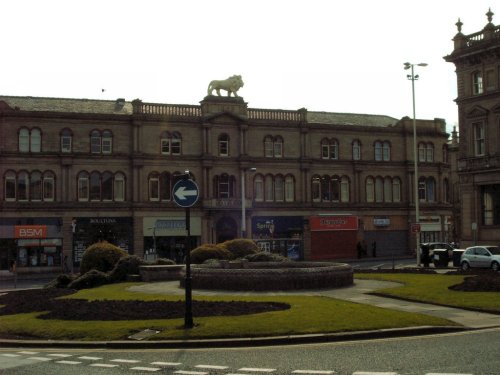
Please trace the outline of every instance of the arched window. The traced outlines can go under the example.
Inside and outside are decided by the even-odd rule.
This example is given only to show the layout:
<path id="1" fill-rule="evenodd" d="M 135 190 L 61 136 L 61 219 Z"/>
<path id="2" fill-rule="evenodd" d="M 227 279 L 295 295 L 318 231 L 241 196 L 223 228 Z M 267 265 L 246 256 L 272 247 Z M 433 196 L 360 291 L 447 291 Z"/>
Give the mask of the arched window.
<path id="1" fill-rule="evenodd" d="M 258 174 L 257 174 L 254 179 L 254 195 L 255 201 L 260 202 L 264 201 L 264 181 L 262 175 Z"/>
<path id="2" fill-rule="evenodd" d="M 88 201 L 89 199 L 89 174 L 86 172 L 80 172 L 78 176 L 78 200 L 81 201 Z"/>
<path id="3" fill-rule="evenodd" d="M 374 144 L 375 160 L 378 161 L 382 161 L 382 153 L 383 149 L 382 146 L 382 142 L 378 141 L 377 140 Z"/>
<path id="4" fill-rule="evenodd" d="M 274 185 L 275 191 L 274 195 L 276 203 L 277 202 L 283 202 L 284 200 L 284 181 L 283 176 L 279 175 L 278 175 L 274 177 Z"/>
<path id="5" fill-rule="evenodd" d="M 29 185 L 29 176 L 27 172 L 26 171 L 22 171 L 18 174 L 17 189 L 18 197 L 18 201 L 28 201 Z"/>
<path id="6" fill-rule="evenodd" d="M 325 175 L 321 177 L 321 187 L 322 201 L 327 202 L 331 201 L 331 193 L 330 176 L 326 175 Z"/>
<path id="7" fill-rule="evenodd" d="M 159 201 L 160 197 L 160 183 L 159 174 L 155 172 L 154 172 L 149 175 L 148 180 L 149 201 Z"/>
<path id="8" fill-rule="evenodd" d="M 108 130 L 106 130 L 102 132 L 102 153 L 105 154 L 111 154 L 112 152 L 112 133 Z"/>
<path id="9" fill-rule="evenodd" d="M 46 201 L 54 201 L 55 199 L 55 176 L 53 172 L 49 171 L 43 173 L 43 200 Z"/>
<path id="10" fill-rule="evenodd" d="M 264 182 L 265 188 L 265 200 L 266 202 L 270 202 L 274 201 L 274 191 L 273 176 L 269 175 L 266 175 L 265 178 Z"/>
<path id="11" fill-rule="evenodd" d="M 112 201 L 113 199 L 113 174 L 109 172 L 103 172 L 101 176 L 101 183 L 102 201 Z"/>
<path id="12" fill-rule="evenodd" d="M 349 178 L 345 176 L 343 176 L 340 181 L 341 198 L 341 202 L 349 202 L 350 200 L 350 190 L 349 186 L 350 186 L 349 182 Z"/>
<path id="13" fill-rule="evenodd" d="M 90 175 L 90 200 L 93 201 L 100 201 L 101 199 L 101 177 L 99 172 L 93 171 Z"/>
<path id="14" fill-rule="evenodd" d="M 340 180 L 339 176 L 332 176 L 330 181 L 331 189 L 331 201 L 335 202 L 339 202 L 340 200 Z"/>
<path id="15" fill-rule="evenodd" d="M 70 129 L 63 129 L 60 134 L 60 142 L 61 152 L 64 153 L 71 153 L 72 151 L 72 133 Z"/>
<path id="16" fill-rule="evenodd" d="M 291 175 L 287 175 L 285 178 L 285 201 L 287 202 L 291 202 L 295 201 L 294 177 Z"/>
<path id="17" fill-rule="evenodd" d="M 384 202 L 391 202 L 393 201 L 392 180 L 390 177 L 385 177 L 384 180 Z"/>
<path id="18" fill-rule="evenodd" d="M 280 136 L 276 136 L 274 137 L 270 135 L 266 135 L 264 139 L 264 156 L 267 158 L 279 158 L 283 157 L 283 138 Z"/>
<path id="19" fill-rule="evenodd" d="M 172 186 L 172 178 L 171 174 L 167 172 L 163 172 L 160 176 L 160 200 L 163 201 L 169 201 L 173 198 L 171 196 Z"/>
<path id="20" fill-rule="evenodd" d="M 33 152 L 41 152 L 41 133 L 40 129 L 36 128 L 35 128 L 31 130 L 30 139 L 30 151 Z"/>
<path id="21" fill-rule="evenodd" d="M 367 177 L 366 180 L 365 184 L 366 194 L 366 201 L 369 202 L 374 202 L 375 200 L 375 192 L 374 181 L 373 177 Z"/>
<path id="22" fill-rule="evenodd" d="M 175 132 L 172 134 L 171 145 L 171 151 L 172 155 L 181 155 L 182 149 L 182 138 L 180 133 L 179 132 Z"/>
<path id="23" fill-rule="evenodd" d="M 20 128 L 18 136 L 18 144 L 19 152 L 37 152 L 35 153 L 41 152 L 41 133 L 40 129 L 36 128 L 30 130 L 27 128 Z"/>
<path id="24" fill-rule="evenodd" d="M 353 160 L 361 160 L 361 144 L 359 140 L 354 140 L 352 144 L 352 156 Z"/>
<path id="25" fill-rule="evenodd" d="M 422 143 L 422 142 L 418 144 L 418 158 L 419 162 L 425 162 L 426 160 L 426 147 L 425 143 Z"/>
<path id="26" fill-rule="evenodd" d="M 161 133 L 160 138 L 160 146 L 161 154 L 166 155 L 181 155 L 182 146 L 182 141 L 181 134 L 177 132 L 171 134 L 166 131 Z"/>
<path id="27" fill-rule="evenodd" d="M 223 134 L 218 137 L 219 150 L 219 156 L 229 156 L 229 136 L 227 134 Z"/>
<path id="28" fill-rule="evenodd" d="M 100 154 L 101 152 L 101 133 L 97 130 L 93 130 L 90 134 L 91 153 L 96 154 Z"/>
<path id="29" fill-rule="evenodd" d="M 419 180 L 419 197 L 420 201 L 425 202 L 435 202 L 435 179 L 432 177 L 420 177 Z"/>
<path id="30" fill-rule="evenodd" d="M 313 202 L 319 202 L 321 199 L 321 178 L 318 176 L 313 176 L 311 183 L 311 197 Z"/>
<path id="31" fill-rule="evenodd" d="M 397 177 L 392 179 L 392 194 L 393 192 L 392 201 L 395 202 L 401 202 L 401 180 Z"/>
<path id="32" fill-rule="evenodd" d="M 35 171 L 30 173 L 30 185 L 29 189 L 30 195 L 30 200 L 33 201 L 41 201 L 42 199 L 42 177 L 41 172 L 37 171 Z"/>
<path id="33" fill-rule="evenodd" d="M 125 199 L 125 177 L 123 173 L 116 173 L 114 177 L 114 200 L 117 201 L 124 201 Z"/>
<path id="34" fill-rule="evenodd" d="M 4 180 L 4 197 L 5 201 L 15 201 L 16 199 L 16 192 L 17 184 L 16 173 L 12 171 L 8 171 L 5 173 Z"/>
<path id="35" fill-rule="evenodd" d="M 19 152 L 29 152 L 30 150 L 30 133 L 29 129 L 25 128 L 22 128 L 19 130 L 18 143 Z"/>
<path id="36" fill-rule="evenodd" d="M 275 158 L 279 158 L 283 157 L 283 138 L 280 136 L 276 136 L 274 140 L 274 156 Z"/>
<path id="37" fill-rule="evenodd" d="M 383 144 L 383 161 L 390 161 L 391 159 L 391 147 L 390 142 L 386 141 L 384 141 Z"/>
<path id="38" fill-rule="evenodd" d="M 426 162 L 434 162 L 434 146 L 432 143 L 428 143 L 426 146 Z"/>
<path id="39" fill-rule="evenodd" d="M 375 201 L 378 202 L 383 202 L 384 200 L 384 193 L 383 188 L 384 190 L 384 185 L 383 178 L 381 177 L 376 177 L 375 180 Z"/>

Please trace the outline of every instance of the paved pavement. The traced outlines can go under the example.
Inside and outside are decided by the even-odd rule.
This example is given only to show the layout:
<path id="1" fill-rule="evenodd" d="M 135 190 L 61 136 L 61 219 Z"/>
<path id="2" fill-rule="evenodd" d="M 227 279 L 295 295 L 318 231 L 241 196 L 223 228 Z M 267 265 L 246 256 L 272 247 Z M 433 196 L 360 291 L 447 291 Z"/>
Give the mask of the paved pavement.
<path id="1" fill-rule="evenodd" d="M 500 315 L 491 314 L 448 307 L 375 296 L 366 293 L 379 289 L 399 285 L 393 282 L 355 279 L 354 286 L 333 289 L 296 291 L 268 292 L 240 292 L 199 290 L 195 289 L 192 294 L 194 298 L 198 295 L 216 295 L 227 294 L 250 295 L 281 295 L 285 294 L 306 295 L 321 295 L 384 308 L 431 315 L 447 319 L 464 327 L 458 329 L 479 329 L 494 327 L 500 327 Z M 342 340 L 422 334 L 445 332 L 456 329 L 456 327 L 411 327 L 401 329 L 372 331 L 368 332 L 313 335 L 272 338 L 229 340 L 201 340 L 194 342 L 184 342 L 180 345 L 185 347 L 211 345 L 209 346 L 260 345 L 281 344 L 285 343 Z M 113 347 L 140 346 L 145 347 L 164 346 L 178 346 L 178 342 L 170 342 L 134 341 L 87 343 L 43 341 L 22 341 L 0 340 L 0 346 L 18 345 L 27 346 L 53 345 L 58 346 L 77 346 L 81 344 L 85 346 L 100 346 Z M 144 293 L 184 295 L 185 291 L 179 285 L 179 281 L 166 281 L 164 282 L 155 282 L 131 287 L 130 290 Z M 36 278 L 17 280 L 17 289 L 40 288 L 52 279 L 44 279 Z M 0 293 L 14 289 L 13 280 L 0 279 Z"/>

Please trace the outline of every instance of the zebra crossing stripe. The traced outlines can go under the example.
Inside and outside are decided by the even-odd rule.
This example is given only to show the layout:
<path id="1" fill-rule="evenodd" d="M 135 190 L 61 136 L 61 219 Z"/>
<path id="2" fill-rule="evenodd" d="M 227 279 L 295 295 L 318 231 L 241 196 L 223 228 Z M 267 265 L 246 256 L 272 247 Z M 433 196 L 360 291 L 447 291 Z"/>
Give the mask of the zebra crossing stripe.
<path id="1" fill-rule="evenodd" d="M 111 364 L 93 363 L 95 364 L 91 364 L 88 366 L 95 367 L 110 368 L 119 367 L 119 365 Z"/>
<path id="2" fill-rule="evenodd" d="M 155 372 L 161 370 L 161 368 L 144 367 L 133 367 L 129 369 L 133 370 L 144 371 Z"/>
<path id="3" fill-rule="evenodd" d="M 450 373 L 428 373 L 424 375 L 474 375 L 472 374 L 466 374 Z"/>
<path id="4" fill-rule="evenodd" d="M 127 363 L 131 364 L 134 363 L 138 363 L 142 361 L 138 360 L 134 360 L 120 359 L 113 359 L 111 360 L 110 361 L 110 362 Z"/>
<path id="5" fill-rule="evenodd" d="M 228 368 L 228 366 L 224 366 L 210 365 L 197 365 L 194 367 L 199 368 L 209 369 L 218 370 L 223 370 Z"/>
<path id="6" fill-rule="evenodd" d="M 48 356 L 54 357 L 65 358 L 70 357 L 73 355 L 67 354 L 62 354 L 54 353 L 52 354 L 48 354 Z"/>
<path id="7" fill-rule="evenodd" d="M 98 357 L 82 356 L 80 357 L 78 357 L 78 359 L 87 360 L 101 360 L 104 358 Z"/>
<path id="8" fill-rule="evenodd" d="M 151 365 L 162 366 L 178 366 L 182 364 L 183 363 L 175 362 L 151 362 Z"/>
<path id="9" fill-rule="evenodd" d="M 56 361 L 55 363 L 63 364 L 74 365 L 80 364 L 83 362 L 73 361 L 62 360 L 60 361 Z"/>
<path id="10" fill-rule="evenodd" d="M 398 375 L 398 373 L 394 372 L 369 372 L 357 371 L 359 372 L 355 372 L 351 375 Z"/>
<path id="11" fill-rule="evenodd" d="M 30 358 L 26 358 L 30 360 L 43 361 L 49 361 L 53 360 L 51 358 L 43 357 L 28 357 Z"/>
<path id="12" fill-rule="evenodd" d="M 324 375 L 333 374 L 336 372 L 334 371 L 329 371 L 311 370 L 295 370 L 291 372 L 294 374 L 303 374 L 320 375 Z"/>
<path id="13" fill-rule="evenodd" d="M 22 351 L 18 352 L 19 354 L 28 355 L 35 355 L 40 353 L 38 352 L 25 351 Z"/>
<path id="14" fill-rule="evenodd" d="M 188 371 L 178 370 L 180 371 L 175 371 L 174 374 L 185 375 L 206 375 L 209 373 L 207 372 Z"/>
<path id="15" fill-rule="evenodd" d="M 9 357 L 19 357 L 22 355 L 18 354 L 15 354 L 3 353 L 2 356 Z"/>
<path id="16" fill-rule="evenodd" d="M 237 370 L 239 371 L 256 372 L 264 372 L 268 373 L 276 371 L 276 369 L 262 368 L 241 368 Z"/>

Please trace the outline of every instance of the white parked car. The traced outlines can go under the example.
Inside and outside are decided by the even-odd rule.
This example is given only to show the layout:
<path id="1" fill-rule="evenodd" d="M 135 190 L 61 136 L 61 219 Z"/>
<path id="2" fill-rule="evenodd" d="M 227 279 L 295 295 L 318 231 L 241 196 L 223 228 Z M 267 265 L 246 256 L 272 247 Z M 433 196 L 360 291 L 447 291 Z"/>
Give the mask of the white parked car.
<path id="1" fill-rule="evenodd" d="M 460 262 L 462 270 L 466 271 L 470 268 L 490 268 L 497 273 L 500 269 L 500 246 L 492 246 L 486 245 L 484 246 L 478 246 L 468 247 L 461 256 L 461 260 Z"/>

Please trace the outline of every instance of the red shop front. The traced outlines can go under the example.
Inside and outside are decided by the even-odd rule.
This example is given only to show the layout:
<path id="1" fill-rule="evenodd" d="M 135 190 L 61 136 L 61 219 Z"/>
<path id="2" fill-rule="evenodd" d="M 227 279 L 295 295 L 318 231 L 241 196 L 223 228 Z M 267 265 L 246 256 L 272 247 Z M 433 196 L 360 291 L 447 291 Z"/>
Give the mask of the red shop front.
<path id="1" fill-rule="evenodd" d="M 351 215 L 319 215 L 310 217 L 311 243 L 311 260 L 327 260 L 345 258 L 354 258 L 358 255 L 356 249 L 358 226 L 358 217 Z"/>

